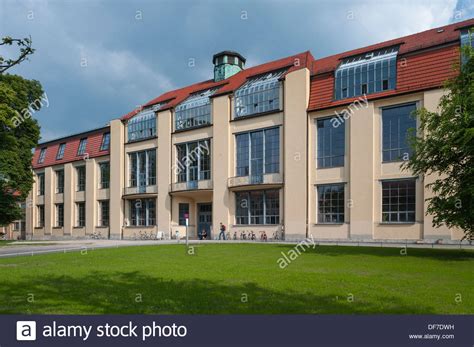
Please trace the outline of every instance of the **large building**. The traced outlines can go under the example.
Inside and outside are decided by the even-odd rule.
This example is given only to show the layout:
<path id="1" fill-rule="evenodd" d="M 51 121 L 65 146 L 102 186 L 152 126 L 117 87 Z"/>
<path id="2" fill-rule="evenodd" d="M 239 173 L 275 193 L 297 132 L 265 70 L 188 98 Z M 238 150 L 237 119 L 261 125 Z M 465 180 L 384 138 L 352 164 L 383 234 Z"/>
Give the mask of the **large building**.
<path id="1" fill-rule="evenodd" d="M 432 193 L 424 187 L 433 177 L 417 177 L 400 166 L 412 154 L 407 142 L 408 128 L 416 129 L 418 122 L 411 114 L 422 106 L 434 112 L 444 91 L 443 86 L 446 80 L 456 75 L 462 60 L 460 50 L 462 45 L 473 45 L 472 28 L 474 23 L 473 19 L 320 59 L 314 59 L 309 51 L 254 67 L 245 68 L 245 58 L 236 52 L 226 51 L 213 55 L 214 78 L 163 94 L 135 110 L 101 128 L 42 143 L 36 149 L 33 160 L 35 184 L 27 202 L 26 217 L 26 238 L 38 239 L 87 238 L 94 234 L 113 239 L 135 238 L 142 234 L 162 232 L 166 238 L 185 235 L 187 218 L 189 237 L 196 238 L 205 231 L 209 238 L 216 238 L 221 221 L 231 234 L 252 231 L 259 236 L 264 230 L 270 239 L 274 234 L 291 241 L 311 236 L 318 239 L 371 240 L 460 240 L 461 231 L 432 227 L 432 217 L 425 214 L 427 206 L 425 200 Z"/>

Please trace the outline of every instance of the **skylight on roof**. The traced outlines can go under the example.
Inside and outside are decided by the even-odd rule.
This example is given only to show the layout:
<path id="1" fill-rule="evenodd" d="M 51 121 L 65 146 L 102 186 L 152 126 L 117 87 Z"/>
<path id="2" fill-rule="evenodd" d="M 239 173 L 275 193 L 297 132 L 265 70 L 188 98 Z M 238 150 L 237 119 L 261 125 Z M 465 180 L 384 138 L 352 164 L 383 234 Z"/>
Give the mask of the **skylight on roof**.
<path id="1" fill-rule="evenodd" d="M 392 47 L 375 51 L 344 59 L 335 72 L 335 91 L 334 96 L 336 100 L 395 89 L 396 81 L 396 63 L 398 51 L 398 47 Z"/>
<path id="2" fill-rule="evenodd" d="M 153 137 L 156 135 L 156 116 L 153 108 L 143 110 L 132 118 L 130 120 L 127 125 L 128 135 L 128 141 L 131 142 Z"/>
<path id="3" fill-rule="evenodd" d="M 185 100 L 176 107 L 175 118 L 175 130 L 182 130 L 199 126 L 210 124 L 211 120 L 211 102 L 210 97 L 216 92 L 218 88 L 213 88 L 192 94 Z"/>
<path id="4" fill-rule="evenodd" d="M 279 79 L 288 69 L 281 69 L 279 70 L 270 72 L 250 79 L 235 92 L 235 116 L 236 118 L 280 109 L 280 95 L 281 83 Z"/>

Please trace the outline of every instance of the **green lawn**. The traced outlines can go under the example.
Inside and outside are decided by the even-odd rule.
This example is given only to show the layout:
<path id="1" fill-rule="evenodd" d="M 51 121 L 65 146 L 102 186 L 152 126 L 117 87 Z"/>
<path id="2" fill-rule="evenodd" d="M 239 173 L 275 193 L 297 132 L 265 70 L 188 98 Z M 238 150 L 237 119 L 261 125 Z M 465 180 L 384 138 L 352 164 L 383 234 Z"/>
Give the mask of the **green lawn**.
<path id="1" fill-rule="evenodd" d="M 474 314 L 474 252 L 457 250 L 408 249 L 408 255 L 401 255 L 399 249 L 389 248 L 320 246 L 305 252 L 284 269 L 279 268 L 277 262 L 282 252 L 288 252 L 292 246 L 269 244 L 208 244 L 196 246 L 194 256 L 187 255 L 184 245 L 148 246 L 96 250 L 83 254 L 76 252 L 0 259 L 0 313 L 88 314 L 125 313 L 165 314 L 248 313 L 359 313 Z"/>

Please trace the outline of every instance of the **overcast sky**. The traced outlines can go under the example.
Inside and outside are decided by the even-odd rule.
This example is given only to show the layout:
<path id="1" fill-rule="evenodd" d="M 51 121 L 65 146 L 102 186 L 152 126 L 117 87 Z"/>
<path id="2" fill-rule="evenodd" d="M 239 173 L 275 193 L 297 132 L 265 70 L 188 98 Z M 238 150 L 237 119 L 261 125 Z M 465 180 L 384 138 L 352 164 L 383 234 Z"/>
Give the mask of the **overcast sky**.
<path id="1" fill-rule="evenodd" d="M 424 30 L 474 17 L 474 0 L 393 0 L 359 1 L 351 0 L 305 1 L 301 0 L 281 1 L 243 1 L 239 0 L 177 1 L 116 1 L 20 1 L 0 0 L 0 36 L 24 37 L 31 35 L 36 52 L 29 61 L 9 71 L 31 79 L 39 80 L 48 96 L 49 106 L 35 115 L 42 128 L 42 141 L 101 126 L 166 91 L 211 78 L 213 73 L 212 54 L 222 50 L 236 50 L 247 58 L 248 67 L 308 50 L 318 58 Z M 196 65 L 190 66 L 189 61 L 194 61 Z"/>

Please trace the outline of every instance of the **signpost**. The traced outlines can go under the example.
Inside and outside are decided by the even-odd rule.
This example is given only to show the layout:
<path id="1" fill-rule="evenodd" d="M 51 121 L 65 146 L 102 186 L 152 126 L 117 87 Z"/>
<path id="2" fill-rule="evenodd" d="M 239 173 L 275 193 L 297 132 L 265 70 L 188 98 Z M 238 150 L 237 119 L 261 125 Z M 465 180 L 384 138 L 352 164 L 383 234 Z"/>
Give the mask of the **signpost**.
<path id="1" fill-rule="evenodd" d="M 184 214 L 186 229 L 186 247 L 188 247 L 188 232 L 189 218 L 189 214 L 187 213 Z"/>

